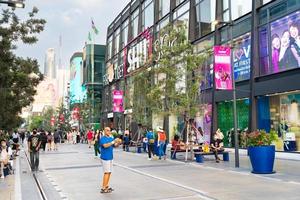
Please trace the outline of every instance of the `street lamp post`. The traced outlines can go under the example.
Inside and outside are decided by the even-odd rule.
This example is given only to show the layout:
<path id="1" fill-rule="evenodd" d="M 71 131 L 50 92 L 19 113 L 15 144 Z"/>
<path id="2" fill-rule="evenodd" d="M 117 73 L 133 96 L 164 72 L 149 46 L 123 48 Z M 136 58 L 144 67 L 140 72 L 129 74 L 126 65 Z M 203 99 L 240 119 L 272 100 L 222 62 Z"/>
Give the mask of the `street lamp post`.
<path id="1" fill-rule="evenodd" d="M 25 8 L 25 4 L 24 4 L 23 0 L 12 0 L 4 1 L 0 0 L 0 4 L 6 4 L 10 7 L 17 8 Z"/>
<path id="2" fill-rule="evenodd" d="M 239 168 L 239 141 L 237 129 L 237 124 L 238 124 L 237 119 L 237 115 L 236 96 L 236 88 L 234 76 L 233 54 L 233 46 L 234 48 L 233 39 L 233 22 L 230 15 L 230 20 L 229 22 L 223 21 L 217 21 L 217 20 L 212 23 L 213 25 L 224 24 L 229 26 L 230 28 L 230 45 L 231 53 L 230 51 L 231 65 L 231 73 L 232 81 L 233 99 L 233 109 L 234 127 L 234 135 L 235 153 L 235 167 L 238 168 Z"/>

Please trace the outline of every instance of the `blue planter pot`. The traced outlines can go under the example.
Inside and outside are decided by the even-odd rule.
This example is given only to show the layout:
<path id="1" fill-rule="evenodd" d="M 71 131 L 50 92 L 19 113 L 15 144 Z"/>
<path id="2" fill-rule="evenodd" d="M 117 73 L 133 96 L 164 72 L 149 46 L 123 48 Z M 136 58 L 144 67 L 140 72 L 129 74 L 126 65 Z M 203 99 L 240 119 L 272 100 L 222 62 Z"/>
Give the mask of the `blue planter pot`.
<path id="1" fill-rule="evenodd" d="M 258 146 L 248 147 L 248 155 L 249 155 L 253 170 L 252 173 L 261 174 L 267 174 L 276 173 L 273 170 L 275 155 L 275 146 L 273 145 L 269 145 L 271 146 Z"/>

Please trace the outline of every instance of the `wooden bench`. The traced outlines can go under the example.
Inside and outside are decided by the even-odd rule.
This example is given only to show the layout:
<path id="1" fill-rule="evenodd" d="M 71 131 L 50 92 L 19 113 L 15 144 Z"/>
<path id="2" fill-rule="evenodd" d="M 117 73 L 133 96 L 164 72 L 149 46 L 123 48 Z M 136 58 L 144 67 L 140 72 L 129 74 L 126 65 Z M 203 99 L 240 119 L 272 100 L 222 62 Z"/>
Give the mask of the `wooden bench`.
<path id="1" fill-rule="evenodd" d="M 201 163 L 205 162 L 204 161 L 204 156 L 207 155 L 214 155 L 214 152 L 196 152 L 194 153 L 196 160 L 196 162 Z M 221 151 L 223 152 L 218 152 L 218 155 L 221 154 L 223 155 L 223 161 L 229 161 L 229 152 L 225 151 Z"/>

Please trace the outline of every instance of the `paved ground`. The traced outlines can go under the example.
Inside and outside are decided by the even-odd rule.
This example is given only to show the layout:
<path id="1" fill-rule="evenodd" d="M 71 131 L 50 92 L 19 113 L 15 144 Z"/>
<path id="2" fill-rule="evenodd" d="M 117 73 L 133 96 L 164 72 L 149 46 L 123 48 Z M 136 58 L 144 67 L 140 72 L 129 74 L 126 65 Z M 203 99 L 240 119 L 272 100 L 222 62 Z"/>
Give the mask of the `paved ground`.
<path id="1" fill-rule="evenodd" d="M 64 199 L 79 200 L 92 200 L 96 199 L 111 200 L 162 200 L 166 199 L 175 200 L 217 199 L 224 200 L 258 199 L 287 200 L 299 199 L 300 193 L 300 180 L 299 165 L 300 161 L 284 160 L 276 160 L 276 174 L 268 175 L 255 175 L 250 173 L 249 162 L 247 156 L 241 156 L 241 167 L 235 170 L 233 155 L 230 155 L 231 162 L 214 163 L 213 156 L 207 158 L 204 164 L 200 164 L 193 162 L 185 162 L 169 160 L 156 160 L 148 161 L 145 154 L 140 154 L 124 152 L 119 149 L 115 150 L 115 166 L 111 181 L 111 186 L 116 190 L 111 194 L 99 194 L 102 175 L 102 170 L 100 160 L 94 158 L 92 149 L 90 149 L 84 144 L 75 145 L 67 144 L 62 144 L 57 152 L 41 152 L 41 170 L 36 175 L 48 200 Z M 19 173 L 0 183 L 0 199 L 12 199 L 37 200 L 41 199 L 40 195 L 28 166 L 24 152 L 22 152 L 17 161 L 19 164 Z M 14 191 L 19 190 L 22 196 L 18 195 L 14 198 L 7 195 L 3 198 L 2 194 L 7 190 L 9 184 L 15 184 Z M 184 160 L 184 154 L 177 156 L 179 160 Z"/>

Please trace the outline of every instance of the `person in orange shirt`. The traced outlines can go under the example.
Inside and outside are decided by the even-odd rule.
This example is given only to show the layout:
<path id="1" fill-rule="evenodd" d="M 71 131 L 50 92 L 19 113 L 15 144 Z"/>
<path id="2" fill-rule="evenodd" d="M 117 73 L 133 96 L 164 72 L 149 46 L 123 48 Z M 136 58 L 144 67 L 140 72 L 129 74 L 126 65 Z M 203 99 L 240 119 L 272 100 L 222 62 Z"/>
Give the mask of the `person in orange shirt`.
<path id="1" fill-rule="evenodd" d="M 166 156 L 164 152 L 164 148 L 166 144 L 166 135 L 164 131 L 161 127 L 158 127 L 157 131 L 158 135 L 158 142 L 159 154 L 159 158 L 161 161 L 161 158 L 163 155 L 165 160 L 166 158 Z"/>

